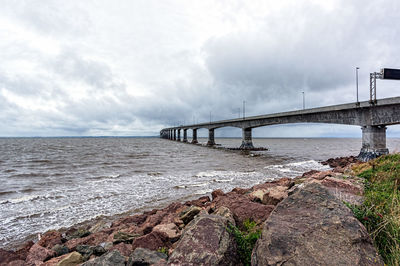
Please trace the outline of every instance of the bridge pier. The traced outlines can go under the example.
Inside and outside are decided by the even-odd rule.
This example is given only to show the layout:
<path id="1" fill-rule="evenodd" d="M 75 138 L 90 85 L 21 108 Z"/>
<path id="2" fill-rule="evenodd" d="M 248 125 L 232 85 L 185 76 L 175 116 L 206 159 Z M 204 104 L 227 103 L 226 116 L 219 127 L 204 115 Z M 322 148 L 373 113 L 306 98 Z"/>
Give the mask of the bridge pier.
<path id="1" fill-rule="evenodd" d="M 208 139 L 207 146 L 211 146 L 215 145 L 214 132 L 214 128 L 210 129 L 209 130 L 209 134 Z"/>
<path id="2" fill-rule="evenodd" d="M 193 144 L 197 144 L 198 143 L 197 136 L 197 129 L 193 129 L 192 132 L 193 130 L 192 135 L 192 139 L 191 143 Z"/>
<path id="3" fill-rule="evenodd" d="M 183 129 L 183 142 L 187 142 L 187 129 Z"/>
<path id="4" fill-rule="evenodd" d="M 178 129 L 177 132 L 178 133 L 177 136 L 177 141 L 181 141 L 181 129 Z"/>
<path id="5" fill-rule="evenodd" d="M 241 143 L 240 149 L 247 150 L 255 149 L 254 148 L 252 141 L 252 128 L 242 128 L 242 145 Z"/>
<path id="6" fill-rule="evenodd" d="M 367 161 L 389 153 L 389 151 L 386 146 L 386 126 L 362 126 L 362 146 L 359 156 L 358 154 L 358 159 L 362 161 Z"/>
<path id="7" fill-rule="evenodd" d="M 173 140 L 176 140 L 176 129 L 174 129 L 173 132 Z"/>

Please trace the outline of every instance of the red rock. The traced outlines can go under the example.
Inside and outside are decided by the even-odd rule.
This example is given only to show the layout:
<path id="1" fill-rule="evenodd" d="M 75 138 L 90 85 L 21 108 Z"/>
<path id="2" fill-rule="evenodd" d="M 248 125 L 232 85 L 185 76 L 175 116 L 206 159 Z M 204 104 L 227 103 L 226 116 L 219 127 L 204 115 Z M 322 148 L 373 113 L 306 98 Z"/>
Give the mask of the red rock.
<path id="1" fill-rule="evenodd" d="M 277 204 L 288 196 L 288 191 L 287 193 L 288 188 L 283 186 L 279 186 L 272 188 L 263 196 L 262 203 L 268 205 L 277 205 Z"/>
<path id="2" fill-rule="evenodd" d="M 41 239 L 36 243 L 40 245 L 41 246 L 50 249 L 57 244 L 62 244 L 62 236 L 60 232 L 53 230 L 55 231 L 49 231 L 42 235 Z"/>
<path id="3" fill-rule="evenodd" d="M 328 177 L 323 180 L 322 181 L 321 183 L 324 187 L 333 188 L 339 189 L 341 192 L 345 192 L 357 195 L 362 195 L 363 193 L 363 187 L 359 185 L 357 185 L 348 180 L 331 177 Z"/>
<path id="4" fill-rule="evenodd" d="M 235 193 L 243 195 L 250 192 L 250 189 L 246 189 L 235 187 L 237 188 L 232 189 L 232 192 L 236 192 Z"/>
<path id="5" fill-rule="evenodd" d="M 166 215 L 169 213 L 163 210 L 160 210 L 155 213 L 155 214 L 148 216 L 148 217 L 141 227 L 141 229 L 145 235 L 151 232 L 154 226 L 155 226 L 161 223 L 161 222 Z"/>
<path id="6" fill-rule="evenodd" d="M 58 264 L 56 263 L 58 263 L 63 259 L 69 255 L 70 254 L 64 254 L 64 255 L 53 258 L 49 260 L 44 263 L 44 266 L 54 266 Z"/>
<path id="7" fill-rule="evenodd" d="M 24 243 L 16 252 L 20 257 L 22 260 L 25 260 L 30 249 L 34 244 L 34 242 L 33 241 L 29 241 L 25 243 Z"/>
<path id="8" fill-rule="evenodd" d="M 27 256 L 26 261 L 29 264 L 37 264 L 37 262 L 42 262 L 55 256 L 55 252 L 51 250 L 41 246 L 37 243 L 31 247 Z"/>
<path id="9" fill-rule="evenodd" d="M 166 235 L 171 242 L 175 242 L 176 241 L 180 238 L 181 234 L 179 228 L 174 223 L 171 223 L 167 224 L 160 224 L 154 227 L 153 230 L 153 231 L 163 233 Z"/>
<path id="10" fill-rule="evenodd" d="M 112 227 L 117 227 L 123 224 L 127 224 L 131 225 L 132 224 L 137 225 L 141 225 L 146 220 L 148 215 L 144 214 L 139 214 L 137 215 L 129 216 L 121 218 L 116 221 L 113 222 L 111 226 Z"/>
<path id="11" fill-rule="evenodd" d="M 133 241 L 132 248 L 133 250 L 139 247 L 148 249 L 153 250 L 157 250 L 163 247 L 168 247 L 171 245 L 168 238 L 164 233 L 154 231 L 149 234 L 137 238 Z"/>
<path id="12" fill-rule="evenodd" d="M 252 188 L 253 190 L 253 191 L 262 189 L 266 190 L 272 187 L 280 186 L 284 186 L 288 188 L 292 187 L 294 185 L 294 181 L 292 179 L 288 178 L 282 178 L 277 180 L 276 180 L 257 185 Z"/>
<path id="13" fill-rule="evenodd" d="M 216 190 L 211 193 L 212 197 L 213 202 L 217 197 L 225 195 L 225 193 L 220 189 L 218 189 Z"/>
<path id="14" fill-rule="evenodd" d="M 311 176 L 310 177 L 310 178 L 318 180 L 321 180 L 328 176 L 332 176 L 332 171 L 330 170 L 326 171 L 324 171 L 318 172 L 316 173 Z"/>
<path id="15" fill-rule="evenodd" d="M 266 205 L 254 202 L 253 203 L 247 195 L 242 195 L 235 193 L 228 193 L 224 196 L 217 197 L 213 203 L 216 209 L 223 206 L 229 209 L 233 214 L 236 222 L 238 226 L 242 226 L 243 222 L 247 219 L 250 219 L 260 223 L 266 220 L 274 208 L 274 206 L 270 205 Z"/>
<path id="16" fill-rule="evenodd" d="M 120 243 L 111 247 L 109 251 L 116 250 L 118 250 L 122 255 L 127 257 L 128 256 L 132 253 L 132 246 L 133 245 L 124 243 Z"/>
<path id="17" fill-rule="evenodd" d="M 6 265 L 9 266 L 25 266 L 27 265 L 25 261 L 26 260 L 17 260 L 10 262 Z M 2 264 L 0 264 L 0 265 L 4 265 Z"/>
<path id="18" fill-rule="evenodd" d="M 9 251 L 2 249 L 0 249 L 0 265 L 6 265 L 8 263 L 12 261 L 20 260 L 22 259 L 17 253 L 13 251 Z"/>
<path id="19" fill-rule="evenodd" d="M 70 251 L 74 251 L 77 245 L 85 245 L 96 246 L 103 242 L 106 242 L 109 235 L 102 232 L 98 232 L 82 238 L 72 239 L 66 242 L 65 244 L 68 248 Z"/>
<path id="20" fill-rule="evenodd" d="M 195 205 L 193 206 L 202 207 L 206 206 L 206 204 L 210 202 L 210 198 L 208 196 L 204 196 L 202 197 L 198 198 L 200 199 L 185 202 L 185 205 L 190 206 Z"/>
<path id="21" fill-rule="evenodd" d="M 303 173 L 301 177 L 304 178 L 308 178 L 315 174 L 320 172 L 321 171 L 314 170 L 310 170 L 310 171 Z"/>

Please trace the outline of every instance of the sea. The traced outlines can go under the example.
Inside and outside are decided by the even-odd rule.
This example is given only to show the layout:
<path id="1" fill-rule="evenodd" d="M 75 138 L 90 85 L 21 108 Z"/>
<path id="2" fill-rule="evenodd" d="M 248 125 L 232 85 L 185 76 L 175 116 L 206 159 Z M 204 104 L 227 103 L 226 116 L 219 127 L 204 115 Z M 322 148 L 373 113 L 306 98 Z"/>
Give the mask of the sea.
<path id="1" fill-rule="evenodd" d="M 15 247 L 24 241 L 34 239 L 40 233 L 53 229 L 67 228 L 79 224 L 85 224 L 101 220 L 110 221 L 124 215 L 129 215 L 156 208 L 164 207 L 174 201 L 186 201 L 210 194 L 215 188 L 227 192 L 236 187 L 246 187 L 283 177 L 292 178 L 312 169 L 321 170 L 330 168 L 319 163 L 333 157 L 358 155 L 361 145 L 361 139 L 331 138 L 257 138 L 253 140 L 255 146 L 268 148 L 268 150 L 247 152 L 228 150 L 240 146 L 241 140 L 236 138 L 217 138 L 218 148 L 212 148 L 157 138 L 101 137 L 97 138 L 0 138 L 0 247 Z M 391 152 L 400 151 L 400 139 L 387 139 L 387 145 Z M 204 145 L 207 139 L 198 139 Z"/>

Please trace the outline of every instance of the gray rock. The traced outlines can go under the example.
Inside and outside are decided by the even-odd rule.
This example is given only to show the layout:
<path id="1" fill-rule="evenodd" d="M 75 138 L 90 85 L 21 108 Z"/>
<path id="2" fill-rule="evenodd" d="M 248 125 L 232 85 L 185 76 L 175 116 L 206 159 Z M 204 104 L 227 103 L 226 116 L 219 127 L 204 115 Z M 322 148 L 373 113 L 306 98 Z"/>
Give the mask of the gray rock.
<path id="1" fill-rule="evenodd" d="M 356 219 L 348 208 L 319 184 L 312 183 L 296 190 L 279 204 L 269 217 L 264 224 L 261 238 L 258 240 L 252 256 L 252 265 L 371 265 L 384 265 L 374 247 L 371 239 L 363 225 Z"/>
<path id="2" fill-rule="evenodd" d="M 218 215 L 199 215 L 186 226 L 182 236 L 168 261 L 168 265 L 240 265 L 240 261 L 237 255 L 237 246 L 234 237 L 227 231 L 228 219 Z"/>
<path id="3" fill-rule="evenodd" d="M 69 249 L 64 245 L 56 244 L 58 245 L 56 245 L 51 249 L 56 253 L 56 257 L 66 254 L 70 253 L 69 252 Z"/>
<path id="4" fill-rule="evenodd" d="M 114 250 L 101 256 L 83 263 L 82 266 L 107 266 L 111 265 L 116 266 L 125 266 L 125 257 L 121 255 L 118 251 Z"/>
<path id="5" fill-rule="evenodd" d="M 142 248 L 136 248 L 132 254 L 129 258 L 127 265 L 128 266 L 146 266 L 154 264 L 159 264 L 166 263 L 167 258 L 166 254 L 151 250 Z"/>
<path id="6" fill-rule="evenodd" d="M 194 206 L 190 206 L 189 208 L 185 210 L 180 214 L 180 219 L 185 223 L 183 224 L 188 224 L 202 209 L 200 207 Z"/>

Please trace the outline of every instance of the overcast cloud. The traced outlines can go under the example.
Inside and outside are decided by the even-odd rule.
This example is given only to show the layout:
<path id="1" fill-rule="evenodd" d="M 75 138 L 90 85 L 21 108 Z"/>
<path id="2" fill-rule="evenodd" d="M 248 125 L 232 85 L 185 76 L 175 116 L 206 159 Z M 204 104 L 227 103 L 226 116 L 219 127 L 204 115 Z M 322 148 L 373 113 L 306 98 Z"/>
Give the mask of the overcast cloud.
<path id="1" fill-rule="evenodd" d="M 161 128 L 178 124 L 208 121 L 211 112 L 213 120 L 237 117 L 244 99 L 246 103 L 246 116 L 301 109 L 302 105 L 302 90 L 306 95 L 307 108 L 355 101 L 355 67 L 360 66 L 360 100 L 367 100 L 369 93 L 369 73 L 384 67 L 400 68 L 400 2 L 395 0 L 367 1 L 316 0 L 270 1 L 165 1 L 139 0 L 97 1 L 0 0 L 0 136 L 40 136 L 157 135 Z M 362 131 L 358 127 L 331 125 L 292 125 L 258 129 L 254 132 L 256 136 L 316 137 L 321 136 L 360 136 Z M 378 81 L 378 98 L 398 96 L 400 92 L 400 82 Z M 395 126 L 389 128 L 388 135 L 400 137 L 400 130 Z M 240 134 L 240 130 L 221 130 L 216 134 Z"/>

